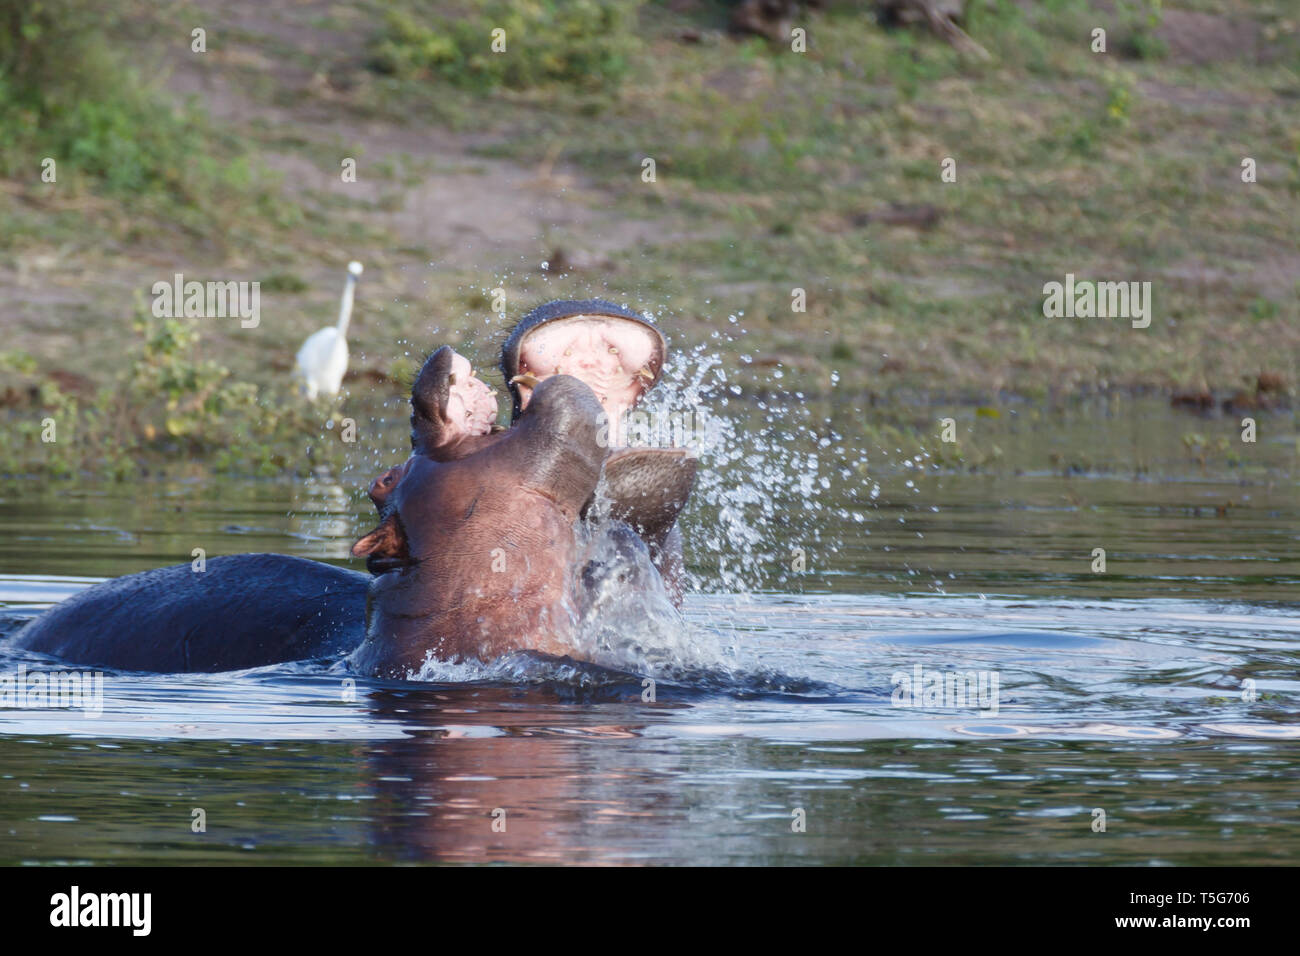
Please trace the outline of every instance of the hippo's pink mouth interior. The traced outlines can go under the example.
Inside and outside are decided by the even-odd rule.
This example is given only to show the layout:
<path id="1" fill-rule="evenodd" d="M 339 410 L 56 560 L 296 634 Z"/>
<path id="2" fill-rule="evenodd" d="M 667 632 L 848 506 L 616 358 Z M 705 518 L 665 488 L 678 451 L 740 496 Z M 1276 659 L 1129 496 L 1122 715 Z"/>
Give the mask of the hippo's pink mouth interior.
<path id="1" fill-rule="evenodd" d="M 487 434 L 497 422 L 498 406 L 495 391 L 478 377 L 469 360 L 454 352 L 448 388 L 448 398 L 445 414 L 450 440 Z"/>
<path id="2" fill-rule="evenodd" d="M 565 374 L 576 377 L 593 389 L 611 423 L 619 422 L 623 413 L 636 405 L 655 380 L 663 359 L 661 342 L 653 331 L 637 321 L 601 315 L 578 315 L 546 323 L 527 335 L 520 346 L 518 374 L 514 382 L 519 388 L 521 406 L 526 407 L 535 384 L 552 375 Z"/>

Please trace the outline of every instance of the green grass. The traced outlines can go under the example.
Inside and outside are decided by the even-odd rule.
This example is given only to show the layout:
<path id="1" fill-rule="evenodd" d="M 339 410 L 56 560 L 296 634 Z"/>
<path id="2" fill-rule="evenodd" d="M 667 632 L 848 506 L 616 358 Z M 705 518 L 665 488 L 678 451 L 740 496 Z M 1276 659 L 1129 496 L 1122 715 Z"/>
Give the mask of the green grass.
<path id="1" fill-rule="evenodd" d="M 111 213 L 127 209 L 135 221 L 154 219 L 177 237 L 217 242 L 229 249 L 242 244 L 266 225 L 276 230 L 300 225 L 302 213 L 280 195 L 280 181 L 249 152 L 247 142 L 212 122 L 193 101 L 178 102 L 163 88 L 157 47 L 180 36 L 188 49 L 190 21 L 179 8 L 158 9 L 142 0 L 127 0 L 104 7 L 79 0 L 0 0 L 0 135 L 6 146 L 0 153 L 0 176 L 11 181 L 25 208 L 6 210 L 0 245 L 12 246 L 23 237 L 84 233 L 87 215 L 105 236 L 132 242 L 141 238 L 136 226 Z"/>

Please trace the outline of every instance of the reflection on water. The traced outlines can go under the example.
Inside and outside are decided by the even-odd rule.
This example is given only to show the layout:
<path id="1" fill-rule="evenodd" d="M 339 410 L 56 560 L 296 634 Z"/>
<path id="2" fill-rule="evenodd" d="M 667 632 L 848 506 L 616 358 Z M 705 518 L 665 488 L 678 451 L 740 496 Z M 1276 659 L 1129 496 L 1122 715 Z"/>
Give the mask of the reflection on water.
<path id="1" fill-rule="evenodd" d="M 686 534 L 695 587 L 686 604 L 687 631 L 711 650 L 694 665 L 658 673 L 651 701 L 641 673 L 520 657 L 456 682 L 444 673 L 423 684 L 350 681 L 347 672 L 300 665 L 229 675 L 105 675 L 102 717 L 52 710 L 0 709 L 0 862 L 330 863 L 460 861 L 774 863 L 1295 863 L 1300 845 L 1300 612 L 1300 502 L 1294 478 L 1294 428 L 1247 466 L 1188 467 L 1175 431 L 1187 423 L 1151 412 L 1143 475 L 1059 476 L 1046 460 L 1086 431 L 1094 464 L 1116 460 L 1133 445 L 1134 414 L 1001 425 L 997 440 L 1017 461 L 997 476 L 926 473 L 869 449 L 869 477 L 823 446 L 815 474 L 829 478 L 815 509 L 796 507 L 803 493 L 770 479 L 746 486 L 743 460 L 724 468 L 688 516 Z M 138 486 L 8 484 L 0 501 L 0 631 L 99 578 L 186 560 L 195 546 L 214 554 L 266 549 L 343 562 L 352 537 L 369 525 L 359 476 L 293 486 L 275 482 L 159 482 Z M 943 697 L 899 707 L 897 677 L 996 677 L 996 709 Z M 725 498 L 727 481 L 768 494 L 762 506 Z M 51 663 L 0 651 L 0 674 Z M 795 575 L 783 561 L 793 546 L 805 549 L 808 570 Z M 727 534 L 743 519 L 754 533 L 727 553 Z M 794 435 L 790 454 L 808 455 L 818 439 Z M 1092 550 L 1106 548 L 1107 572 L 1092 572 Z M 721 561 L 752 586 L 738 594 Z M 206 812 L 207 832 L 191 831 L 194 809 Z M 791 832 L 801 809 L 807 832 Z M 787 440 L 774 431 L 750 442 Z"/>

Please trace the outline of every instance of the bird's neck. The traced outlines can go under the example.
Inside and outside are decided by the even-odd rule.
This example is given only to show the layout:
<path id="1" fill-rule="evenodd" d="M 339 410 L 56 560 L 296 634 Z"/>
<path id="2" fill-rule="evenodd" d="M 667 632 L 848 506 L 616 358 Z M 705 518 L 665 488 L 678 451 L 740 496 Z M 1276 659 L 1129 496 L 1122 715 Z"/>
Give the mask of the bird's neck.
<path id="1" fill-rule="evenodd" d="M 353 303 L 355 281 L 349 278 L 344 290 L 337 327 L 339 337 L 345 337 L 349 326 Z"/>

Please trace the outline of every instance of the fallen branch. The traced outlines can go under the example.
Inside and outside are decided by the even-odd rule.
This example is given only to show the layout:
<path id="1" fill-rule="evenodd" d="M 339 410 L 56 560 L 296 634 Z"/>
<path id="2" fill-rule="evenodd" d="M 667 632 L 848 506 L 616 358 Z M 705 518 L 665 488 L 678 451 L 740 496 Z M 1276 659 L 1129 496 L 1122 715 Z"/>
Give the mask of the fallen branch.
<path id="1" fill-rule="evenodd" d="M 961 8 L 959 3 L 954 11 L 949 3 L 945 9 L 935 0 L 878 0 L 877 4 L 882 20 L 902 23 L 924 21 L 933 32 L 947 40 L 952 46 L 960 51 L 985 61 L 993 59 L 988 51 L 971 37 L 952 20 L 954 12 L 959 13 Z"/>

